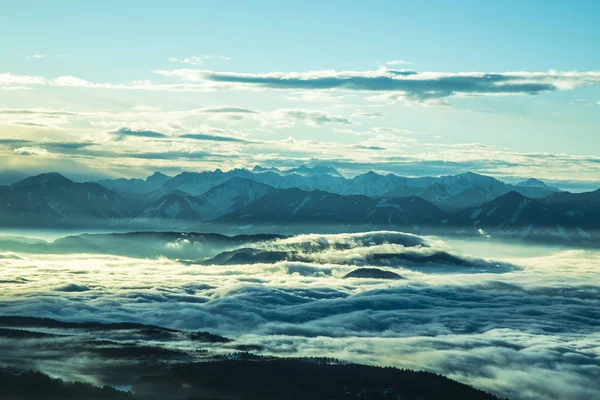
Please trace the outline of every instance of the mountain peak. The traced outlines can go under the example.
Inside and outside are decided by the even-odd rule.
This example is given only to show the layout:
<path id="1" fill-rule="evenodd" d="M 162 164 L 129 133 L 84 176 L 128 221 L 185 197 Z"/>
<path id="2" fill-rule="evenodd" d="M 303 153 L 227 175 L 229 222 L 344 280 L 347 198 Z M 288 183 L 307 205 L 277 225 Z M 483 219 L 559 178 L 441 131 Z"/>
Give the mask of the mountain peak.
<path id="1" fill-rule="evenodd" d="M 547 186 L 544 182 L 538 179 L 534 178 L 530 178 L 528 179 L 520 182 L 516 184 L 516 186 L 535 187 L 539 187 L 546 188 Z"/>
<path id="2" fill-rule="evenodd" d="M 270 172 L 275 172 L 279 173 L 280 171 L 280 170 L 274 167 L 263 167 L 259 165 L 255 165 L 251 171 L 251 172 L 255 173 Z"/>
<path id="3" fill-rule="evenodd" d="M 373 171 L 369 171 L 361 175 L 368 177 L 377 177 L 381 176 L 381 175 Z"/>
<path id="4" fill-rule="evenodd" d="M 298 167 L 290 169 L 284 172 L 289 173 L 297 173 L 301 175 L 328 175 L 337 176 L 341 177 L 341 174 L 335 169 L 331 167 L 323 165 L 318 164 L 311 167 L 308 166 L 304 164 Z"/>
<path id="5" fill-rule="evenodd" d="M 13 184 L 13 186 L 24 186 L 46 184 L 74 183 L 71 180 L 65 177 L 61 174 L 57 172 L 52 172 L 48 173 L 45 173 L 27 178 Z"/>
<path id="6" fill-rule="evenodd" d="M 530 199 L 529 198 L 518 192 L 513 190 L 506 193 L 492 200 L 492 204 L 493 202 L 497 202 L 518 201 L 526 199 Z"/>
<path id="7" fill-rule="evenodd" d="M 146 178 L 147 183 L 148 182 L 153 181 L 164 181 L 170 178 L 170 177 L 164 174 L 159 171 L 156 171 L 151 175 Z"/>

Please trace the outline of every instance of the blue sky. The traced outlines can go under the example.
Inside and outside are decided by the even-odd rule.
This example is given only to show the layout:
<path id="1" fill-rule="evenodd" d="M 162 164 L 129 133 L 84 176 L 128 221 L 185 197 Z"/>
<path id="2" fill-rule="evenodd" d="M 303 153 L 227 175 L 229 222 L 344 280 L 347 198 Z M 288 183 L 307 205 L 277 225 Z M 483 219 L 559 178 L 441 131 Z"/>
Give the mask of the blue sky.
<path id="1" fill-rule="evenodd" d="M 372 169 L 408 175 L 436 175 L 474 170 L 511 180 L 532 175 L 572 186 L 599 186 L 600 140 L 600 55 L 598 51 L 600 3 L 593 1 L 465 1 L 313 2 L 222 2 L 202 1 L 140 2 L 2 1 L 0 24 L 0 46 L 0 169 L 36 172 L 49 169 L 81 176 L 144 176 L 156 168 L 173 173 L 183 170 L 247 167 L 257 164 L 284 166 L 318 162 L 334 165 L 350 175 Z M 153 131 L 165 136 L 124 135 L 115 133 L 124 128 L 130 131 Z M 196 140 L 181 138 L 187 134 L 206 134 L 216 140 Z"/>

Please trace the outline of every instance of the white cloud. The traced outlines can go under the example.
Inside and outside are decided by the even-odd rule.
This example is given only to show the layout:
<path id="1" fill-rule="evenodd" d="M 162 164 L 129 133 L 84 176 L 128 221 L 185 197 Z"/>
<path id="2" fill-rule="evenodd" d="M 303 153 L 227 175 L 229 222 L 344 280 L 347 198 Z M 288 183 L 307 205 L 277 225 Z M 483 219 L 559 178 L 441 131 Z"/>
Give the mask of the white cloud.
<path id="1" fill-rule="evenodd" d="M 201 56 L 195 56 L 183 58 L 169 57 L 169 61 L 174 62 L 193 65 L 200 65 L 204 64 L 207 60 L 223 60 L 228 61 L 232 58 L 223 56 L 215 55 L 203 55 Z"/>
<path id="2" fill-rule="evenodd" d="M 159 112 L 161 109 L 158 107 L 143 105 L 139 105 L 132 107 L 131 110 L 137 112 Z"/>
<path id="3" fill-rule="evenodd" d="M 291 101 L 305 102 L 316 103 L 314 102 L 333 103 L 339 103 L 344 96 L 336 96 L 326 91 L 298 91 L 285 98 Z"/>
<path id="4" fill-rule="evenodd" d="M 21 155 L 43 156 L 45 156 L 49 154 L 49 152 L 45 149 L 41 147 L 22 147 L 14 149 L 14 153 Z"/>
<path id="5" fill-rule="evenodd" d="M 402 60 L 394 60 L 386 62 L 386 65 L 410 65 L 414 63 Z"/>
<path id="6" fill-rule="evenodd" d="M 360 118 L 367 118 L 372 119 L 384 117 L 382 113 L 372 113 L 358 112 L 360 113 L 356 113 L 352 114 L 352 116 Z"/>
<path id="7" fill-rule="evenodd" d="M 328 92 L 334 91 L 378 93 L 370 99 L 388 102 L 401 101 L 416 101 L 425 105 L 446 106 L 445 99 L 452 97 L 507 96 L 516 95 L 533 95 L 556 90 L 572 90 L 581 86 L 600 85 L 600 71 L 578 72 L 574 71 L 562 72 L 555 71 L 541 72 L 510 72 L 494 73 L 472 72 L 447 73 L 441 72 L 421 72 L 382 68 L 375 71 L 341 71 L 329 70 L 287 73 L 279 72 L 256 74 L 189 69 L 163 70 L 154 70 L 156 74 L 172 78 L 176 78 L 188 82 L 173 84 L 156 84 L 149 80 L 136 80 L 126 83 L 103 83 L 93 82 L 74 76 L 62 76 L 52 79 L 35 76 L 22 76 L 5 73 L 0 75 L 0 86 L 10 86 L 45 85 L 61 87 L 78 87 L 123 90 L 140 90 L 186 92 L 204 92 L 222 90 L 256 90 L 277 89 L 301 93 L 290 99 L 301 100 L 307 96 L 306 92 L 319 93 L 313 100 L 334 101 Z"/>
<path id="8" fill-rule="evenodd" d="M 579 72 L 575 71 L 560 72 L 551 70 L 547 72 L 503 72 L 499 73 L 469 72 L 448 73 L 442 72 L 419 72 L 408 70 L 397 70 L 381 68 L 375 71 L 342 71 L 328 70 L 301 72 L 276 72 L 257 74 L 186 69 L 168 70 L 159 70 L 153 71 L 160 75 L 178 78 L 185 81 L 219 84 L 225 89 L 246 89 L 255 88 L 289 90 L 343 90 L 350 91 L 383 92 L 396 96 L 432 104 L 449 97 L 506 96 L 512 95 L 535 94 L 557 90 L 570 90 L 585 85 L 600 85 L 600 71 Z"/>
<path id="9" fill-rule="evenodd" d="M 327 112 L 304 109 L 279 109 L 274 111 L 263 113 L 257 116 L 263 125 L 272 126 L 282 128 L 294 126 L 298 122 L 302 123 L 308 126 L 314 127 L 321 126 L 325 124 L 331 124 L 354 125 L 355 123 L 348 118 L 340 115 L 332 114 Z"/>
<path id="10" fill-rule="evenodd" d="M 0 73 L 0 85 L 43 85 L 47 83 L 46 79 L 40 76 L 32 76 L 18 75 L 7 73 Z"/>
<path id="11" fill-rule="evenodd" d="M 250 246 L 305 255 L 313 261 L 217 265 L 183 264 L 176 259 L 213 256 L 220 250 L 188 240 L 132 246 L 122 245 L 121 249 L 141 249 L 168 257 L 137 258 L 117 255 L 0 253 L 0 281 L 16 283 L 4 285 L 3 315 L 41 316 L 73 321 L 133 321 L 184 329 L 212 331 L 236 338 L 239 343 L 263 345 L 263 353 L 290 356 L 331 356 L 362 363 L 432 371 L 515 400 L 547 399 L 552 400 L 597 398 L 600 394 L 597 319 L 600 291 L 595 283 L 600 254 L 597 250 L 562 250 L 493 243 L 456 243 L 469 251 L 489 256 L 497 251 L 511 256 L 499 260 L 521 268 L 494 271 L 497 260 L 479 260 L 476 268 L 450 266 L 443 262 L 429 262 L 427 266 L 407 266 L 404 262 L 391 263 L 384 268 L 401 274 L 405 280 L 346 279 L 342 277 L 374 254 L 413 252 L 425 255 L 440 249 L 470 260 L 440 240 L 419 242 L 419 238 L 396 232 L 374 232 L 365 234 L 305 235 Z M 87 289 L 83 292 L 69 293 L 54 290 L 63 286 Z"/>
<path id="12" fill-rule="evenodd" d="M 4 90 L 18 91 L 23 90 L 32 90 L 32 88 L 31 87 L 23 86 L 2 86 L 1 88 Z"/>

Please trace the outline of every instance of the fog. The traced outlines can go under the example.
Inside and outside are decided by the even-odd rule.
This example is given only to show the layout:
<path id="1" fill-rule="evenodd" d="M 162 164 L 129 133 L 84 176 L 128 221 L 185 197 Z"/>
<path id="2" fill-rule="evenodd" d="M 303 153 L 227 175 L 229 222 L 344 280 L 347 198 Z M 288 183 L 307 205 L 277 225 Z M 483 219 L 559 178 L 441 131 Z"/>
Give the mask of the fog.
<path id="1" fill-rule="evenodd" d="M 310 234 L 288 237 L 228 237 L 184 234 L 152 235 L 102 235 L 59 239 L 37 235 L 51 241 L 32 241 L 3 237 L 0 242 L 0 314 L 36 316 L 68 321 L 131 321 L 184 330 L 204 330 L 236 339 L 237 344 L 252 345 L 256 353 L 283 356 L 327 356 L 367 364 L 433 371 L 511 399 L 600 399 L 600 254 L 599 250 L 514 244 L 486 238 L 467 240 L 381 231 L 343 234 Z M 56 355 L 57 363 L 35 361 L 26 346 L 17 347 L 1 338 L 5 360 L 52 369 L 54 375 L 85 377 L 102 383 L 102 374 L 89 368 L 90 360 L 70 354 Z M 398 273 L 404 279 L 343 278 L 361 266 Z"/>

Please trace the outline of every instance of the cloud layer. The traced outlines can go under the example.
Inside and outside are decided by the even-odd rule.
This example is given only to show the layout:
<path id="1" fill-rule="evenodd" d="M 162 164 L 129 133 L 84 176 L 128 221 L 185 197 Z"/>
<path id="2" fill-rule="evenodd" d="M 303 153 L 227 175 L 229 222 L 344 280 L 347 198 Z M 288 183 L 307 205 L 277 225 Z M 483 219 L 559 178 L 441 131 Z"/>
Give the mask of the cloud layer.
<path id="1" fill-rule="evenodd" d="M 141 259 L 119 256 L 86 254 L 58 255 L 2 253 L 0 260 L 3 300 L 0 309 L 1 314 L 44 316 L 70 320 L 135 321 L 178 328 L 207 330 L 237 338 L 238 342 L 262 347 L 265 354 L 333 356 L 364 363 L 431 370 L 514 399 L 587 399 L 600 395 L 597 377 L 600 370 L 597 323 L 600 316 L 600 291 L 596 267 L 600 259 L 597 251 L 565 250 L 548 254 L 548 250 L 497 245 L 458 244 L 474 255 L 465 256 L 438 240 L 385 232 L 381 233 L 336 235 L 307 235 L 254 244 L 249 247 L 309 255 L 312 260 L 222 265 L 176 262 L 177 249 L 189 254 L 195 243 L 178 242 L 168 245 L 170 258 Z M 464 260 L 481 260 L 475 269 L 441 261 L 421 265 L 402 262 L 370 265 L 368 254 L 393 251 L 397 254 L 443 251 Z M 361 264 L 398 272 L 405 280 L 347 279 L 342 278 Z M 485 254 L 515 254 L 491 260 L 478 258 Z M 517 268 L 498 268 L 499 263 Z"/>
<path id="2" fill-rule="evenodd" d="M 384 92 L 398 92 L 399 94 L 418 101 L 425 101 L 457 96 L 487 96 L 526 94 L 533 95 L 556 90 L 571 90 L 579 86 L 600 84 L 600 72 L 595 71 L 587 72 L 513 72 L 495 73 L 473 72 L 450 73 L 436 72 L 418 72 L 410 70 L 396 70 L 383 68 L 375 71 L 318 71 L 286 73 L 277 72 L 262 74 L 234 73 L 199 70 L 156 70 L 156 74 L 196 82 L 211 82 L 233 84 L 240 88 L 253 86 L 274 89 L 297 90 L 337 90 Z"/>

